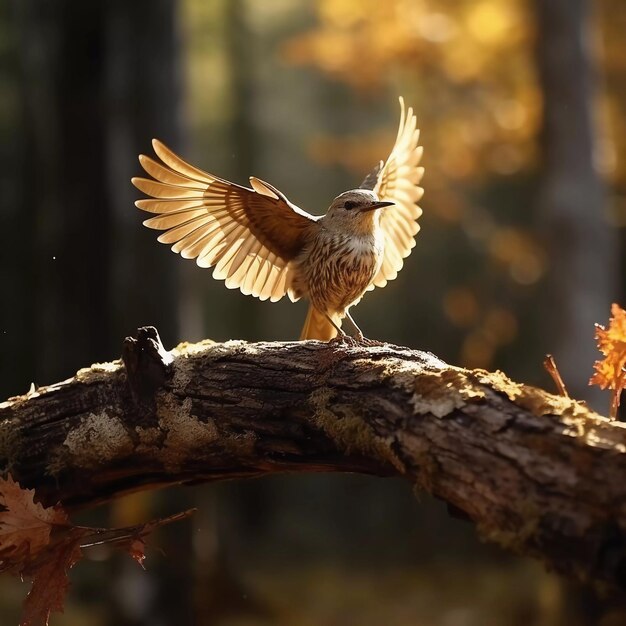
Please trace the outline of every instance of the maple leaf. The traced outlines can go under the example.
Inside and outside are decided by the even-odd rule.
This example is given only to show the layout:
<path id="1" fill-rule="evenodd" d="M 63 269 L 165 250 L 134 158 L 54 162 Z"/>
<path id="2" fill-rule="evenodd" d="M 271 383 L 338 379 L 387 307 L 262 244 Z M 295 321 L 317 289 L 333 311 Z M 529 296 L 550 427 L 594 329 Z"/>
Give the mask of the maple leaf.
<path id="1" fill-rule="evenodd" d="M 43 549 L 49 544 L 51 528 L 55 525 L 69 526 L 69 520 L 65 512 L 59 507 L 44 507 L 40 504 L 34 502 L 34 490 L 22 489 L 18 483 L 9 475 L 7 479 L 0 479 L 0 504 L 6 509 L 0 512 L 0 572 L 11 569 L 19 571 Z"/>
<path id="2" fill-rule="evenodd" d="M 616 419 L 620 401 L 621 394 L 626 385 L 626 311 L 614 302 L 611 308 L 611 316 L 608 329 L 596 323 L 596 331 L 595 336 L 598 348 L 606 358 L 595 362 L 594 367 L 595 371 L 588 384 L 598 386 L 603 389 L 611 389 L 612 395 L 610 415 L 612 419 Z"/>
<path id="3" fill-rule="evenodd" d="M 46 507 L 34 501 L 35 490 L 23 489 L 10 475 L 5 479 L 0 478 L 0 505 L 5 509 L 0 512 L 0 571 L 7 571 L 20 576 L 32 578 L 33 584 L 25 602 L 20 626 L 47 626 L 51 611 L 62 611 L 64 598 L 70 585 L 66 573 L 82 556 L 79 544 L 86 531 L 72 526 L 66 513 L 61 506 Z"/>

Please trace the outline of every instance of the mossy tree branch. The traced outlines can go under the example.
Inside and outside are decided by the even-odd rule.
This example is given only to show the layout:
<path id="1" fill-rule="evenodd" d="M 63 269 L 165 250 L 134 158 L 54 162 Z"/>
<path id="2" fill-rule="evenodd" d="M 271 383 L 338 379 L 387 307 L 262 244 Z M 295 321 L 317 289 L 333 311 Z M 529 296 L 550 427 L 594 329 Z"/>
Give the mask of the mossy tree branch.
<path id="1" fill-rule="evenodd" d="M 274 472 L 301 471 L 352 471 L 384 476 L 399 475 L 442 499 L 474 521 L 482 535 L 520 553 L 539 557 L 556 570 L 626 588 L 626 426 L 596 415 L 580 403 L 511 381 L 502 374 L 451 367 L 430 354 L 392 346 L 348 347 L 312 342 L 247 344 L 243 342 L 184 344 L 165 352 L 154 328 L 139 328 L 138 338 L 125 340 L 123 360 L 80 370 L 74 378 L 0 403 L 0 457 L 3 469 L 25 486 L 34 488 L 45 503 L 63 502 L 68 507 L 92 505 L 130 491 L 172 484 L 257 476 Z"/>

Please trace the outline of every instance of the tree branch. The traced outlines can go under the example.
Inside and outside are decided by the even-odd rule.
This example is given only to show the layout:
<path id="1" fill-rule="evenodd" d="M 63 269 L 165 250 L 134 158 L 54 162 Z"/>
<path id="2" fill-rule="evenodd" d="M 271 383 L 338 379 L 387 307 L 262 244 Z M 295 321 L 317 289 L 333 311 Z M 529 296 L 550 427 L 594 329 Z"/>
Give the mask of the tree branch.
<path id="1" fill-rule="evenodd" d="M 451 367 L 430 354 L 393 346 L 349 347 L 310 342 L 248 344 L 243 342 L 182 344 L 168 354 L 163 348 L 154 328 L 140 328 L 137 339 L 126 339 L 122 361 L 96 365 L 79 371 L 74 378 L 0 403 L 0 459 L 4 470 L 25 486 L 35 488 L 46 505 L 60 500 L 69 507 L 92 505 L 127 492 L 173 484 L 256 476 L 276 472 L 350 471 L 383 476 L 400 475 L 442 499 L 474 521 L 483 536 L 517 552 L 538 557 L 561 572 L 626 588 L 626 426 L 596 415 L 580 403 L 511 381 L 502 374 Z"/>

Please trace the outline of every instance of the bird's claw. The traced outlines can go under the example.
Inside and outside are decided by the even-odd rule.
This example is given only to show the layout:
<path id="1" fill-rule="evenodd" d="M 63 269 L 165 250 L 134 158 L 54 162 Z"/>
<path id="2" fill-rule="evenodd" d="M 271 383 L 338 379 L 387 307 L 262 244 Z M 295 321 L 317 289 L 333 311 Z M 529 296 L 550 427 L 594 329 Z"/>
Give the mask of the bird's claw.
<path id="1" fill-rule="evenodd" d="M 351 347 L 355 347 L 359 345 L 358 339 L 348 335 L 346 333 L 342 333 L 337 335 L 329 341 L 329 344 L 336 345 L 346 345 Z"/>
<path id="2" fill-rule="evenodd" d="M 382 346 L 386 345 L 385 342 L 382 342 L 378 340 L 372 339 L 367 338 L 363 336 L 362 335 L 359 341 L 360 345 L 363 345 L 369 347 Z"/>
<path id="3" fill-rule="evenodd" d="M 365 346 L 367 347 L 382 346 L 386 343 L 373 339 L 366 338 L 360 331 L 357 335 L 351 336 L 345 333 L 339 334 L 332 339 L 331 339 L 329 343 L 335 345 L 346 345 L 352 347 Z"/>

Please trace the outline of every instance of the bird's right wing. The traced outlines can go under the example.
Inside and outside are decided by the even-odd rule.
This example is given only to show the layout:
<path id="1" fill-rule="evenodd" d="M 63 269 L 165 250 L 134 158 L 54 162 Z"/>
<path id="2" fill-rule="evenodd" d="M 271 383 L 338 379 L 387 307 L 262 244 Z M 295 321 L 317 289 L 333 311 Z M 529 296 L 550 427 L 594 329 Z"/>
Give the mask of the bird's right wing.
<path id="1" fill-rule="evenodd" d="M 425 169 L 419 165 L 423 149 L 418 145 L 419 135 L 416 125 L 416 118 L 411 107 L 405 112 L 404 100 L 400 97 L 401 115 L 397 137 L 391 153 L 384 165 L 382 161 L 364 180 L 361 187 L 372 189 L 376 192 L 380 200 L 393 202 L 395 206 L 390 206 L 383 210 L 380 220 L 380 225 L 384 235 L 385 245 L 382 266 L 367 290 L 385 286 L 388 281 L 395 279 L 411 249 L 415 246 L 415 236 L 419 230 L 417 220 L 422 212 L 417 203 L 423 194 L 423 190 L 419 185 Z"/>
<path id="2" fill-rule="evenodd" d="M 200 267 L 214 267 L 213 278 L 224 280 L 227 288 L 238 288 L 245 294 L 250 294 L 265 300 L 277 301 L 287 293 L 295 299 L 289 288 L 289 262 L 302 250 L 308 230 L 317 219 L 289 202 L 280 191 L 259 179 L 250 178 L 252 189 L 237 185 L 205 172 L 187 163 L 158 140 L 153 140 L 153 147 L 162 164 L 144 155 L 139 156 L 141 166 L 155 180 L 144 178 L 132 178 L 133 185 L 152 198 L 135 201 L 138 208 L 157 215 L 143 222 L 149 228 L 166 231 L 158 237 L 158 241 L 172 245 L 171 249 L 185 258 L 195 258 Z"/>

